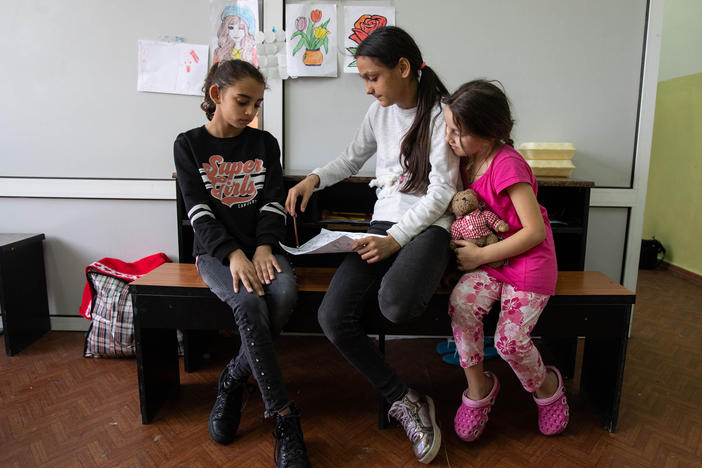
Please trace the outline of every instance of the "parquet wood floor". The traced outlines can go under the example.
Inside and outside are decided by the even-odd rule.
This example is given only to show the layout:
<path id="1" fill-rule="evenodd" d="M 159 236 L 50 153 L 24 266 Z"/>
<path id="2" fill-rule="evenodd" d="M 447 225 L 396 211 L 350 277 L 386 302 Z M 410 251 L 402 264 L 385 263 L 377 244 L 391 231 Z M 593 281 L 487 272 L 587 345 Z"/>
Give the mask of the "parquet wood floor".
<path id="1" fill-rule="evenodd" d="M 598 417 L 577 394 L 569 394 L 573 419 L 563 435 L 547 439 L 537 432 L 535 406 L 505 363 L 496 358 L 486 363 L 501 378 L 502 390 L 484 435 L 474 444 L 464 444 L 452 432 L 452 420 L 464 382 L 459 368 L 442 363 L 434 350 L 437 339 L 388 341 L 388 358 L 408 383 L 432 395 L 437 403 L 445 441 L 433 467 L 549 467 L 553 466 L 602 467 L 671 467 L 702 466 L 702 334 L 702 287 L 663 271 L 642 271 L 639 278 L 638 297 L 629 347 L 618 432 L 611 435 L 601 427 Z M 108 467 L 215 466 L 272 467 L 272 422 L 262 419 L 263 407 L 257 389 L 251 396 L 236 440 L 231 446 L 218 446 L 208 439 L 207 418 L 216 393 L 217 374 L 227 358 L 227 348 L 237 346 L 237 338 L 218 340 L 213 359 L 193 375 L 181 371 L 182 391 L 159 412 L 153 425 L 141 425 L 140 420 L 135 360 L 82 359 L 83 333 L 51 332 L 14 358 L 0 353 L 0 467 Z M 389 467 L 422 466 L 413 459 L 405 434 L 396 425 L 385 430 L 377 429 L 376 396 L 370 387 L 323 337 L 284 336 L 277 344 L 289 391 L 303 411 L 302 423 L 314 467 Z"/>

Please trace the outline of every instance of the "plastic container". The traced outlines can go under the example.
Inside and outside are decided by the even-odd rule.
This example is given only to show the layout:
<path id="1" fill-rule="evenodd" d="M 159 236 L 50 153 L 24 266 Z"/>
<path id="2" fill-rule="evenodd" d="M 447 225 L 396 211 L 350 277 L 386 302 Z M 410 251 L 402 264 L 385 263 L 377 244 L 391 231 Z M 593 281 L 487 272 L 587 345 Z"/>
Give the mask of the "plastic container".
<path id="1" fill-rule="evenodd" d="M 575 148 L 572 143 L 565 142 L 561 143 L 555 142 L 528 142 L 520 144 L 517 150 L 527 159 L 567 160 L 571 159 L 575 152 Z"/>
<path id="2" fill-rule="evenodd" d="M 575 167 L 571 161 L 566 159 L 558 160 L 528 159 L 526 159 L 532 170 L 535 176 L 568 177 L 570 176 Z"/>

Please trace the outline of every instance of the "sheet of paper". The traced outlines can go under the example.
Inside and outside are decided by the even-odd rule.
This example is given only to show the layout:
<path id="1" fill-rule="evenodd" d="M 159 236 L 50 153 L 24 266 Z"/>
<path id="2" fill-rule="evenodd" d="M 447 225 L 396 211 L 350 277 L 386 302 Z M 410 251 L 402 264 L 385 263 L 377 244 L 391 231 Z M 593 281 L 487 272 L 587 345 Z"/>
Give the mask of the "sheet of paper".
<path id="1" fill-rule="evenodd" d="M 138 74 L 137 91 L 170 93 L 192 95 L 202 95 L 202 88 L 208 68 L 207 64 L 208 46 L 188 43 L 138 40 Z"/>
<path id="2" fill-rule="evenodd" d="M 335 253 L 340 252 L 350 252 L 352 244 L 355 240 L 370 236 L 385 237 L 381 235 L 358 232 L 333 231 L 322 229 L 320 233 L 298 248 L 286 246 L 280 243 L 281 247 L 286 251 L 294 255 L 309 254 Z"/>

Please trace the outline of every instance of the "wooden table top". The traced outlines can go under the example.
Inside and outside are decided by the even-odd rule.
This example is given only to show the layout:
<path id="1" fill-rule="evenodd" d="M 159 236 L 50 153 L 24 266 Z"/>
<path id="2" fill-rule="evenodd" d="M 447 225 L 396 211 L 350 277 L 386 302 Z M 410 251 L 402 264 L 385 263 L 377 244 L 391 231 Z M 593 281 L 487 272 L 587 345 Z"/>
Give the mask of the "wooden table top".
<path id="1" fill-rule="evenodd" d="M 635 296 L 635 294 L 599 271 L 560 271 L 558 277 L 556 292 L 557 296 L 581 295 L 592 296 Z M 194 288 L 208 288 L 198 274 L 194 264 L 176 263 L 165 263 L 129 284 L 135 286 L 152 286 Z M 325 292 L 336 268 L 298 267 L 295 268 L 300 291 Z"/>

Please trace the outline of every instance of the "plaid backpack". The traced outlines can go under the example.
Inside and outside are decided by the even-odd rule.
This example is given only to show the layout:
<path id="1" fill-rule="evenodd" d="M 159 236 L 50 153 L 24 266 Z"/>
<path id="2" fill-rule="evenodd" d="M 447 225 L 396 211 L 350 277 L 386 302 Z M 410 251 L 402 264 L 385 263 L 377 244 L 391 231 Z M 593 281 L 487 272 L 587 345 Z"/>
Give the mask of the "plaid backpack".
<path id="1" fill-rule="evenodd" d="M 135 353 L 133 318 L 133 305 L 128 289 L 128 283 L 170 260 L 165 254 L 159 253 L 129 264 L 117 259 L 105 258 L 86 267 L 87 283 L 84 290 L 83 301 L 80 310 L 80 314 L 92 321 L 86 337 L 84 349 L 84 357 L 133 357 Z"/>

